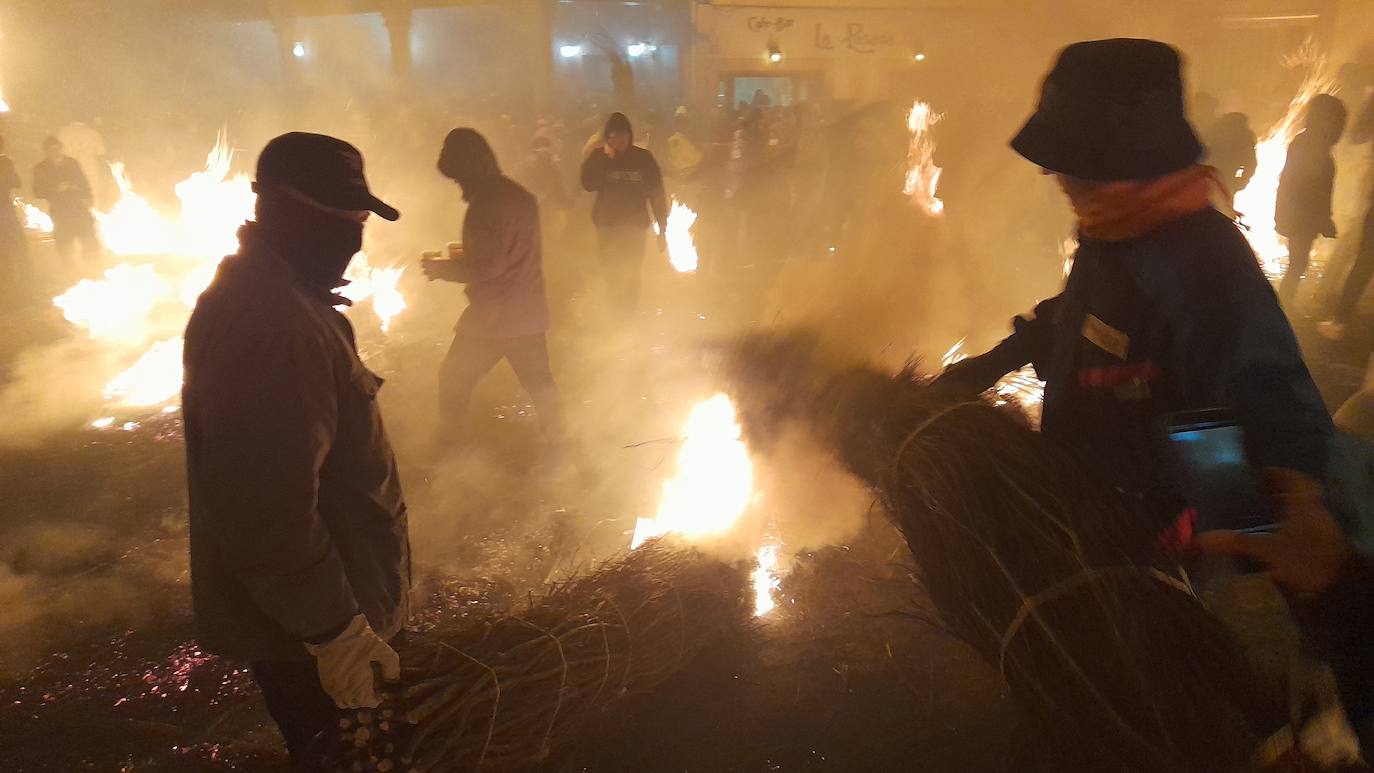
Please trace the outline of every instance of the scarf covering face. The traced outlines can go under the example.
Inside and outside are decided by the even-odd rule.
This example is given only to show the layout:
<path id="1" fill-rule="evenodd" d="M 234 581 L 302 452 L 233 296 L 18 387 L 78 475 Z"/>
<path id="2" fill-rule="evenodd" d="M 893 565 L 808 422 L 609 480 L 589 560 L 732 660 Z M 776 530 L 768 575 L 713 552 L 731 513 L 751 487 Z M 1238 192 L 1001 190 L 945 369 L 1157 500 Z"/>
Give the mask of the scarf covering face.
<path id="1" fill-rule="evenodd" d="M 1177 172 L 1153 179 L 1096 183 L 1087 182 L 1059 176 L 1060 184 L 1069 198 L 1079 221 L 1079 232 L 1083 238 L 1097 241 L 1118 242 L 1143 236 L 1166 224 L 1211 206 L 1212 195 L 1219 185 L 1214 168 L 1201 165 L 1195 165 Z"/>

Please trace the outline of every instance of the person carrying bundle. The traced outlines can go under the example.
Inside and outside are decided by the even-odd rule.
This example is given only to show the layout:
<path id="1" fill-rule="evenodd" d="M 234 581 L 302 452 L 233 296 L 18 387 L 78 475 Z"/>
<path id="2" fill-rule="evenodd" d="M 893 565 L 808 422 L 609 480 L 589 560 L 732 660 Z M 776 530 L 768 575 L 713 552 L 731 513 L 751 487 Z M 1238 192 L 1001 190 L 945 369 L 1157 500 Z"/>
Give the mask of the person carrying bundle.
<path id="1" fill-rule="evenodd" d="M 1046 79 L 1039 107 L 1011 144 L 1018 153 L 1056 177 L 1078 216 L 1080 245 L 1063 291 L 1015 322 L 1015 332 L 988 353 L 950 366 L 939 381 L 978 394 L 1005 374 L 1032 362 L 1045 384 L 1042 431 L 1127 495 L 1163 530 L 1186 508 L 1172 481 L 1160 436 L 1160 423 L 1172 413 L 1213 408 L 1227 408 L 1246 432 L 1252 462 L 1257 466 L 1290 469 L 1324 481 L 1333 426 L 1274 293 L 1238 227 L 1209 203 L 1218 186 L 1212 169 L 1198 164 L 1203 150 L 1184 114 L 1180 56 L 1170 45 L 1147 40 L 1119 39 L 1078 43 L 1067 47 Z"/>

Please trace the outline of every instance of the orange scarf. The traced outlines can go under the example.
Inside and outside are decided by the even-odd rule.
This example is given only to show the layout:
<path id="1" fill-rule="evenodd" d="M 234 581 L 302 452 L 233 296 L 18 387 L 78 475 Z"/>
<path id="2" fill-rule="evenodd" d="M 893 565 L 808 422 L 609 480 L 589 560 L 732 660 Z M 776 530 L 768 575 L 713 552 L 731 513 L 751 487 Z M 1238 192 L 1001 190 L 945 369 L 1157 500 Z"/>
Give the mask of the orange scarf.
<path id="1" fill-rule="evenodd" d="M 1128 240 L 1147 234 L 1168 223 L 1208 207 L 1214 190 L 1220 185 L 1214 167 L 1195 165 L 1178 172 L 1152 179 L 1098 183 L 1090 183 L 1061 177 L 1060 181 L 1079 219 L 1079 230 L 1082 237 L 1093 240 L 1111 242 Z"/>

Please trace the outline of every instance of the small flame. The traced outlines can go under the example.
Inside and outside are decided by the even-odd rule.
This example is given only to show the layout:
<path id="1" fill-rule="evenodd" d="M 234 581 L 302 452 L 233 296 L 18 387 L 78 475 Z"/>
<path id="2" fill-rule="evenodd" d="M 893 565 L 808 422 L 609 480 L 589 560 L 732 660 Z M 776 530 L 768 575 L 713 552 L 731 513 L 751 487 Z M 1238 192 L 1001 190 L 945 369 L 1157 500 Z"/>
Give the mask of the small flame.
<path id="1" fill-rule="evenodd" d="M 996 396 L 998 406 L 1013 402 L 1034 416 L 1043 402 L 1045 382 L 1039 379 L 1033 365 L 1027 365 L 1002 377 L 990 391 Z M 965 339 L 960 339 L 942 356 L 942 362 L 945 367 L 967 359 L 968 355 L 964 351 Z"/>
<path id="2" fill-rule="evenodd" d="M 104 392 L 105 398 L 130 407 L 146 407 L 158 405 L 176 397 L 181 388 L 183 372 L 183 340 L 180 336 L 156 342 L 129 368 L 116 376 L 106 384 Z"/>
<path id="3" fill-rule="evenodd" d="M 356 304 L 370 299 L 373 310 L 379 319 L 382 332 L 389 332 L 391 320 L 408 307 L 399 289 L 399 282 L 404 272 L 404 267 L 392 267 L 378 268 L 371 265 L 366 252 L 359 252 L 350 263 L 344 277 L 348 284 L 338 290 L 339 294 Z"/>
<path id="4" fill-rule="evenodd" d="M 1285 65 L 1307 67 L 1307 73 L 1283 118 L 1272 127 L 1256 145 L 1256 169 L 1247 186 L 1235 195 L 1235 208 L 1242 217 L 1246 228 L 1244 232 L 1266 273 L 1271 277 L 1281 276 L 1287 260 L 1287 246 L 1276 230 L 1275 211 L 1279 178 L 1285 165 L 1289 144 L 1301 130 L 1306 104 L 1317 94 L 1332 91 L 1336 80 L 1327 67 L 1325 58 L 1309 40 L 1295 55 L 1286 58 Z"/>
<path id="5" fill-rule="evenodd" d="M 16 196 L 14 200 L 14 206 L 23 212 L 23 227 L 27 230 L 50 234 L 53 230 L 53 223 L 50 216 L 39 207 Z"/>
<path id="6" fill-rule="evenodd" d="M 937 216 L 943 213 L 944 203 L 936 194 L 942 171 L 933 161 L 935 146 L 930 129 L 944 118 L 943 114 L 935 113 L 928 103 L 918 100 L 914 104 L 907 118 L 910 141 L 908 156 L 908 168 L 905 180 L 904 193 L 908 196 L 929 215 Z"/>
<path id="7" fill-rule="evenodd" d="M 754 593 L 754 613 L 756 617 L 766 615 L 776 607 L 774 593 L 780 586 L 780 581 L 776 575 L 778 564 L 778 547 L 773 545 L 767 545 L 760 548 L 756 555 L 756 567 L 752 574 L 752 581 Z"/>
<path id="8" fill-rule="evenodd" d="M 693 273 L 698 269 L 699 258 L 691 231 L 698 217 L 694 211 L 674 198 L 665 229 L 669 261 L 678 273 Z"/>
<path id="9" fill-rule="evenodd" d="M 683 432 L 683 440 L 678 453 L 676 474 L 664 483 L 659 509 L 655 517 L 638 519 L 630 548 L 636 548 L 651 538 L 671 533 L 691 538 L 722 534 L 730 529 L 748 508 L 753 488 L 753 468 L 731 400 L 722 392 L 692 407 Z"/>
<path id="10" fill-rule="evenodd" d="M 961 338 L 942 355 L 941 361 L 943 367 L 948 367 L 969 357 L 963 350 L 967 338 Z"/>
<path id="11" fill-rule="evenodd" d="M 1063 270 L 1063 276 L 1066 280 L 1072 271 L 1078 247 L 1078 241 L 1076 237 L 1071 235 L 1062 240 L 1059 246 L 1059 252 L 1062 262 Z"/>

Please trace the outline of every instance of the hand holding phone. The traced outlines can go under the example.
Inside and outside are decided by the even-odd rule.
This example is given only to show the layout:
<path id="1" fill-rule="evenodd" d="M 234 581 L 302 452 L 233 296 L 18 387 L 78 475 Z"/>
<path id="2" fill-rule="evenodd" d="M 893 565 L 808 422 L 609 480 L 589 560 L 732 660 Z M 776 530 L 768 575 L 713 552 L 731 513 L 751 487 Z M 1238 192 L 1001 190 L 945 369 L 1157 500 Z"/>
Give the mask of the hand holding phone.
<path id="1" fill-rule="evenodd" d="M 1198 513 L 1199 530 L 1270 531 L 1276 527 L 1271 504 L 1264 491 L 1262 475 L 1250 464 L 1246 451 L 1244 430 L 1227 411 L 1220 409 L 1176 413 L 1168 417 L 1167 433 L 1175 480 L 1181 494 Z"/>
<path id="2" fill-rule="evenodd" d="M 1340 526 L 1324 504 L 1322 484 L 1303 473 L 1281 469 L 1265 470 L 1265 484 L 1282 526 L 1272 534 L 1257 534 L 1224 530 L 1206 532 L 1197 536 L 1194 545 L 1198 551 L 1208 554 L 1248 558 L 1260 562 L 1276 584 L 1286 590 L 1299 593 L 1320 593 L 1331 587 L 1354 552 L 1345 541 Z"/>

